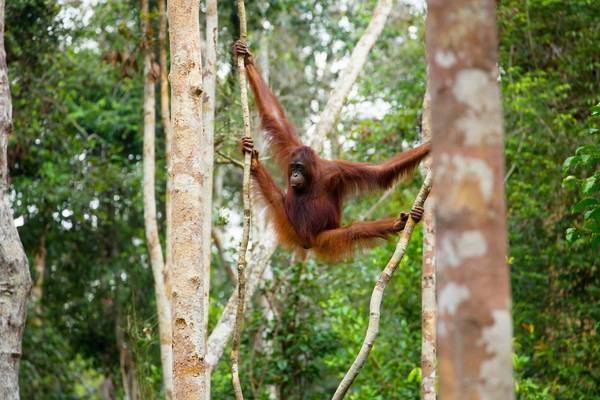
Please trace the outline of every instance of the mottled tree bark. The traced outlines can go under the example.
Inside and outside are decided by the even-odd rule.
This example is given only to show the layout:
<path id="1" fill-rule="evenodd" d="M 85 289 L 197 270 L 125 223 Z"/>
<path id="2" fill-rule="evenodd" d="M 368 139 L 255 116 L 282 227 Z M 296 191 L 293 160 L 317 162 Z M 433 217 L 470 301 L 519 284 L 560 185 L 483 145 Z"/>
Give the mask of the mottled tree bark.
<path id="1" fill-rule="evenodd" d="M 141 9 L 141 15 L 143 38 L 142 46 L 144 54 L 144 105 L 143 178 L 144 219 L 146 240 L 153 274 L 158 320 L 161 359 L 165 397 L 168 400 L 172 398 L 173 386 L 172 366 L 173 362 L 171 328 L 171 313 L 169 300 L 166 287 L 166 277 L 164 261 L 158 230 L 156 215 L 155 182 L 155 136 L 156 132 L 155 87 L 158 71 L 155 71 L 154 52 L 151 43 L 151 36 L 149 6 L 149 0 L 142 0 Z"/>
<path id="2" fill-rule="evenodd" d="M 11 400 L 19 399 L 19 365 L 21 357 L 21 345 L 23 330 L 25 326 L 28 296 L 31 288 L 31 280 L 27 259 L 15 225 L 8 194 L 8 177 L 7 150 L 8 136 L 11 132 L 12 126 L 12 106 L 7 71 L 6 56 L 4 42 L 5 0 L 0 0 L 0 399 Z"/>
<path id="3" fill-rule="evenodd" d="M 210 395 L 209 390 L 210 369 L 206 363 L 209 279 L 210 265 L 213 156 L 214 149 L 213 137 L 204 130 L 202 117 L 203 89 L 198 0 L 170 0 L 168 4 L 169 30 L 171 57 L 172 146 L 171 153 L 172 173 L 170 177 L 172 232 L 172 305 L 174 394 L 176 399 L 207 399 Z"/>
<path id="4" fill-rule="evenodd" d="M 422 376 L 421 387 L 421 399 L 426 400 L 436 400 L 436 299 L 435 295 L 436 285 L 435 254 L 435 236 L 434 203 L 434 196 L 429 196 L 424 205 L 423 232 L 423 260 L 421 280 L 422 300 L 422 313 L 421 367 Z M 431 141 L 431 116 L 430 97 L 427 91 L 423 100 L 422 134 L 422 142 Z M 429 173 L 431 169 L 431 158 L 429 157 L 423 162 L 424 172 Z"/>
<path id="5" fill-rule="evenodd" d="M 383 30 L 384 26 L 392 8 L 392 0 L 379 0 L 373 11 L 371 20 L 367 28 L 361 38 L 356 45 L 350 57 L 347 67 L 343 70 L 332 91 L 329 96 L 328 101 L 320 115 L 310 144 L 317 152 L 321 151 L 327 134 L 333 129 L 344 103 L 353 85 L 366 62 L 370 51 Z"/>
<path id="6" fill-rule="evenodd" d="M 509 270 L 506 263 L 507 249 L 505 202 L 504 193 L 504 163 L 501 101 L 496 71 L 497 49 L 495 22 L 495 1 L 458 0 L 454 1 L 430 0 L 427 21 L 427 41 L 432 117 L 434 187 L 440 198 L 436 203 L 436 248 L 438 275 L 438 322 L 437 326 L 439 393 L 440 399 L 469 399 L 504 400 L 514 398 L 512 375 L 511 341 L 512 329 L 510 301 Z"/>

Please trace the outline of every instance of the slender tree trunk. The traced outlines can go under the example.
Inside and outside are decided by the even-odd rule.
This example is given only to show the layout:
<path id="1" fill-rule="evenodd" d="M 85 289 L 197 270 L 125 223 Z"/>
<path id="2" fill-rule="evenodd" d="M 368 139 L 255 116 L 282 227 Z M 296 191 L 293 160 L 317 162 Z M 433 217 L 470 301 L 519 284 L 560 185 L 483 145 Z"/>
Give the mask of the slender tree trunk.
<path id="1" fill-rule="evenodd" d="M 352 87 L 368 58 L 369 53 L 382 32 L 392 8 L 392 0 L 379 0 L 375 8 L 369 25 L 354 49 L 347 66 L 341 74 L 335 85 L 334 90 L 330 93 L 328 101 L 323 111 L 321 112 L 320 117 L 315 129 L 315 133 L 312 137 L 311 145 L 318 153 L 322 148 L 327 134 L 333 129 L 344 103 Z"/>
<path id="2" fill-rule="evenodd" d="M 261 293 L 259 300 L 259 304 L 267 327 L 271 327 L 275 319 L 275 315 L 266 294 Z M 273 353 L 274 347 L 273 338 L 268 335 L 264 328 L 259 333 L 259 337 L 257 345 L 263 352 L 265 354 L 270 355 Z M 278 400 L 279 398 L 280 388 L 274 384 L 267 384 L 266 389 L 267 395 L 269 400 Z M 273 282 L 273 272 L 269 261 L 266 266 L 263 276 L 263 290 L 266 290 L 264 283 Z"/>
<path id="3" fill-rule="evenodd" d="M 27 301 L 31 286 L 31 280 L 27 258 L 24 252 L 14 221 L 8 193 L 8 178 L 7 149 L 8 137 L 12 128 L 12 106 L 7 71 L 6 56 L 4 42 L 5 0 L 0 0 L 0 398 L 6 400 L 19 399 L 19 365 L 21 357 L 21 341 L 26 319 Z"/>
<path id="4" fill-rule="evenodd" d="M 35 282 L 32 288 L 31 295 L 31 300 L 35 307 L 36 312 L 39 314 L 40 310 L 40 304 L 42 300 L 43 294 L 43 288 L 44 278 L 46 263 L 46 257 L 47 253 L 46 246 L 45 237 L 46 236 L 42 235 L 39 243 L 37 252 L 34 258 L 34 269 L 36 273 Z"/>
<path id="5" fill-rule="evenodd" d="M 172 136 L 170 116 L 169 91 L 167 54 L 167 23 L 166 0 L 158 0 L 159 10 L 159 50 L 160 72 L 160 99 L 161 119 L 165 140 L 165 159 L 168 177 L 172 175 L 171 160 L 171 150 Z M 164 272 L 167 295 L 171 301 L 171 281 L 170 277 L 171 261 L 172 224 L 171 211 L 171 193 L 170 186 L 172 179 L 167 179 L 165 198 L 166 230 L 165 241 L 166 255 Z"/>
<path id="6" fill-rule="evenodd" d="M 107 376 L 100 385 L 99 390 L 102 400 L 116 400 L 114 384 L 111 376 Z"/>
<path id="7" fill-rule="evenodd" d="M 424 205 L 425 211 L 423 221 L 423 260 L 421 280 L 422 298 L 422 307 L 421 312 L 422 316 L 421 367 L 422 376 L 421 389 L 421 399 L 426 400 L 436 400 L 436 299 L 435 295 L 436 285 L 435 256 L 435 223 L 433 214 L 434 210 L 434 196 L 430 195 Z M 430 96 L 426 91 L 423 103 L 422 132 L 423 142 L 431 141 L 431 119 Z M 426 174 L 431 172 L 431 160 L 429 156 L 423 163 Z"/>
<path id="8" fill-rule="evenodd" d="M 247 272 L 246 289 L 246 306 L 249 306 L 249 300 L 263 281 L 263 277 L 264 271 L 277 245 L 272 234 L 272 227 L 269 225 L 260 229 L 264 234 L 253 235 L 253 237 L 259 237 L 260 241 L 255 242 L 249 257 L 252 261 Z M 218 322 L 209 336 L 207 362 L 213 368 L 216 366 L 225 349 L 227 343 L 234 331 L 236 313 L 238 301 L 238 293 L 236 290 L 230 297 L 222 314 Z M 260 224 L 255 217 L 254 222 Z"/>
<path id="9" fill-rule="evenodd" d="M 156 72 L 154 68 L 154 54 L 151 42 L 149 0 L 142 0 L 142 21 L 144 60 L 144 123 L 143 190 L 145 231 L 148 250 L 153 273 L 158 319 L 161 359 L 165 395 L 166 399 L 172 399 L 173 383 L 172 365 L 173 361 L 171 331 L 171 311 L 165 283 L 165 266 L 160 242 L 156 217 L 155 178 L 155 136 L 156 132 L 155 95 Z"/>
<path id="10" fill-rule="evenodd" d="M 435 212 L 438 279 L 438 323 L 437 327 L 439 390 L 440 399 L 514 399 L 511 348 L 512 326 L 510 304 L 509 270 L 506 264 L 507 249 L 505 204 L 503 179 L 504 173 L 503 136 L 501 103 L 496 71 L 497 49 L 495 22 L 495 1 L 489 0 L 476 2 L 465 0 L 448 1 L 430 0 L 427 21 L 427 46 L 430 82 L 433 148 L 434 187 L 443 189 L 443 199 L 437 202 Z"/>
<path id="11" fill-rule="evenodd" d="M 214 137 L 215 127 L 216 88 L 217 74 L 217 55 L 218 33 L 218 15 L 217 0 L 206 0 L 206 36 L 204 50 L 205 48 L 205 59 L 204 82 L 205 94 L 203 97 L 203 122 L 206 136 Z M 207 392 L 210 394 L 210 371 L 209 373 Z"/>
<path id="12" fill-rule="evenodd" d="M 203 85 L 198 0 L 170 0 L 168 6 L 171 57 L 172 145 L 171 153 L 172 174 L 171 178 L 172 238 L 172 300 L 174 387 L 176 399 L 205 399 L 210 397 L 209 389 L 210 369 L 206 363 L 209 279 L 210 265 L 212 188 L 213 172 L 213 136 L 204 131 L 202 107 Z"/>
<path id="13" fill-rule="evenodd" d="M 119 364 L 122 384 L 126 400 L 140 400 L 140 388 L 138 380 L 135 362 L 133 355 L 128 345 L 125 335 L 125 331 L 123 327 L 123 319 L 122 321 L 120 310 L 117 310 L 116 327 L 116 333 L 117 347 L 119 351 Z"/>

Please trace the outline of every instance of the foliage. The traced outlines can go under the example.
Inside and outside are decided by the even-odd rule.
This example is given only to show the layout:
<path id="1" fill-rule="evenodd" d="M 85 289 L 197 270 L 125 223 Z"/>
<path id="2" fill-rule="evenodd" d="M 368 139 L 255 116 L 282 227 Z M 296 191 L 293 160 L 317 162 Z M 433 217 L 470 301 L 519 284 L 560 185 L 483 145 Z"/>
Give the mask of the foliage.
<path id="1" fill-rule="evenodd" d="M 565 240 L 565 229 L 579 225 L 572 210 L 581 199 L 570 189 L 561 185 L 563 161 L 580 147 L 593 144 L 594 136 L 587 134 L 591 123 L 588 119 L 589 109 L 599 101 L 600 82 L 596 73 L 600 62 L 596 44 L 600 37 L 593 24 L 600 16 L 600 4 L 592 1 L 503 1 L 498 8 L 500 35 L 501 77 L 503 86 L 506 129 L 507 176 L 506 180 L 509 218 L 510 262 L 512 280 L 514 329 L 518 362 L 517 374 L 520 399 L 532 399 L 542 396 L 553 398 L 585 399 L 597 398 L 600 378 L 597 373 L 599 364 L 597 326 L 600 315 L 599 300 L 598 259 L 592 247 L 577 246 L 576 250 Z"/>
<path id="2" fill-rule="evenodd" d="M 123 395 L 117 327 L 123 329 L 144 398 L 159 398 L 161 383 L 159 347 L 151 273 L 144 243 L 141 195 L 142 77 L 139 65 L 138 3 L 127 0 L 101 1 L 91 9 L 83 3 L 45 0 L 12 0 L 7 3 L 7 50 L 14 109 L 14 132 L 9 145 L 13 207 L 25 224 L 18 229 L 32 264 L 44 241 L 47 252 L 42 302 L 32 305 L 24 342 L 21 381 L 22 397 L 55 399 L 100 398 L 101 385 L 111 382 L 118 397 Z M 508 221 L 514 314 L 516 391 L 519 399 L 588 399 L 600 397 L 600 341 L 597 334 L 600 317 L 600 284 L 597 259 L 599 218 L 598 136 L 600 3 L 592 0 L 508 0 L 498 4 L 500 71 L 504 100 L 506 135 Z M 286 399 L 319 399 L 330 395 L 358 352 L 367 324 L 369 298 L 374 282 L 393 250 L 392 241 L 368 250 L 337 266 L 291 262 L 288 252 L 278 251 L 271 262 L 276 279 L 262 290 L 280 312 L 267 323 L 257 300 L 247 321 L 241 355 L 244 390 L 254 398 L 266 398 L 266 384 L 277 384 Z M 375 2 L 282 0 L 274 2 L 248 2 L 250 44 L 261 67 L 269 66 L 269 81 L 301 133 L 307 130 L 324 104 L 346 58 L 369 22 Z M 425 84 L 424 13 L 404 6 L 395 8 L 340 118 L 328 151 L 335 157 L 376 163 L 417 141 L 418 121 Z M 383 299 L 381 328 L 376 345 L 348 396 L 352 399 L 411 399 L 419 396 L 420 304 L 420 233 L 418 229 Z M 235 257 L 240 196 L 241 171 L 219 159 L 215 181 L 215 227 L 223 232 L 222 249 L 214 248 L 211 276 L 210 327 L 214 326 L 233 287 L 225 271 Z M 236 158 L 241 121 L 237 81 L 231 64 L 230 45 L 237 34 L 234 3 L 219 2 L 220 30 L 215 148 Z M 408 208 L 420 184 L 416 173 L 375 210 L 371 218 L 388 217 Z M 229 363 L 226 355 L 212 374 L 213 399 L 230 398 L 232 393 Z M 381 196 L 377 194 L 346 203 L 345 222 L 359 219 Z M 158 131 L 157 199 L 164 199 L 164 169 L 162 132 Z M 272 338 L 271 350 L 264 344 Z"/>
<path id="3" fill-rule="evenodd" d="M 588 244 L 593 248 L 600 248 L 600 171 L 598 167 L 600 163 L 600 140 L 595 144 L 590 144 L 579 147 L 573 156 L 568 157 L 563 164 L 563 171 L 567 173 L 573 171 L 582 171 L 583 177 L 578 179 L 575 175 L 569 175 L 563 179 L 563 187 L 575 191 L 580 191 L 582 198 L 573 208 L 573 213 L 583 213 L 583 223 L 578 227 L 569 227 L 566 232 L 566 239 L 570 243 L 580 242 L 584 244 Z M 599 131 L 597 123 L 600 119 L 600 102 L 592 110 L 591 124 L 587 130 L 589 134 L 598 136 Z"/>

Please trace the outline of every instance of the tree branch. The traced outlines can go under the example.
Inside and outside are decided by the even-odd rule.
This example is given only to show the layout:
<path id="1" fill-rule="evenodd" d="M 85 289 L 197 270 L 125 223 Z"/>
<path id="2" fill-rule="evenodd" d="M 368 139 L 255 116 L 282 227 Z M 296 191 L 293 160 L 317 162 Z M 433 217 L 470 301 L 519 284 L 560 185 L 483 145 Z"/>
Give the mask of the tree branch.
<path id="1" fill-rule="evenodd" d="M 315 131 L 310 144 L 317 152 L 321 151 L 327 134 L 331 131 L 339 115 L 343 105 L 352 87 L 365 64 L 369 53 L 382 31 L 392 8 L 392 0 L 379 0 L 373 12 L 373 16 L 366 30 L 357 44 L 353 51 L 348 64 L 338 79 L 325 107 L 320 114 L 318 123 L 316 124 Z"/>

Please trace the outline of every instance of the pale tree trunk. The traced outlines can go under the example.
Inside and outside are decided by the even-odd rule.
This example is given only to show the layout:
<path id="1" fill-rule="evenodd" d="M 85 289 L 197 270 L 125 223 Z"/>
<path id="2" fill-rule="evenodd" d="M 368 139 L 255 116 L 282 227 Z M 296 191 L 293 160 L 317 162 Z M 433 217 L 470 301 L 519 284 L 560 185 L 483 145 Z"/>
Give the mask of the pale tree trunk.
<path id="1" fill-rule="evenodd" d="M 156 132 L 155 97 L 155 86 L 157 75 L 154 69 L 154 53 L 151 44 L 149 5 L 149 0 L 142 0 L 142 13 L 141 18 L 142 22 L 144 61 L 144 135 L 143 158 L 143 191 L 145 234 L 153 275 L 157 309 L 161 359 L 164 389 L 166 399 L 172 399 L 173 381 L 172 367 L 173 359 L 171 343 L 171 311 L 165 283 L 166 274 L 156 218 L 155 179 L 155 136 Z"/>
<path id="2" fill-rule="evenodd" d="M 171 178 L 172 258 L 172 306 L 174 395 L 176 399 L 209 399 L 210 370 L 206 362 L 211 233 L 212 184 L 213 178 L 213 136 L 206 133 L 203 126 L 202 99 L 203 91 L 198 0 L 170 0 L 168 4 L 169 30 L 171 57 L 172 145 L 171 154 L 172 174 Z"/>
<path id="3" fill-rule="evenodd" d="M 327 134 L 332 130 L 337 120 L 343 105 L 352 87 L 368 58 L 369 53 L 382 32 L 392 8 L 392 0 L 379 0 L 375 8 L 369 25 L 354 49 L 347 66 L 341 74 L 332 92 L 330 93 L 327 104 L 321 113 L 315 128 L 315 132 L 310 144 L 317 152 L 321 152 Z"/>
<path id="4" fill-rule="evenodd" d="M 245 305 L 248 306 L 252 296 L 263 280 L 264 272 L 275 249 L 277 244 L 272 233 L 272 226 L 265 223 L 264 213 L 262 216 L 253 216 L 253 236 L 261 239 L 254 242 L 248 258 L 253 261 L 249 266 L 246 276 L 246 290 Z M 234 329 L 238 294 L 236 290 L 230 297 L 223 312 L 218 322 L 210 335 L 208 342 L 208 347 L 207 362 L 212 369 L 216 366 L 225 349 L 227 343 L 231 337 Z"/>
<path id="5" fill-rule="evenodd" d="M 272 308 L 273 306 L 265 293 L 261 293 L 258 300 L 261 311 L 266 323 L 266 327 L 271 327 L 275 319 L 275 314 Z M 272 355 L 274 348 L 273 338 L 268 335 L 264 328 L 259 333 L 257 347 L 261 349 L 266 355 Z M 263 281 L 262 290 L 268 290 L 266 283 L 273 281 L 274 277 L 270 261 L 266 265 L 263 275 Z M 267 384 L 266 389 L 267 395 L 269 400 L 276 400 L 280 398 L 280 389 L 277 385 L 271 384 Z"/>
<path id="6" fill-rule="evenodd" d="M 435 296 L 436 284 L 435 257 L 435 223 L 433 214 L 434 210 L 434 196 L 430 195 L 424 204 L 423 233 L 423 260 L 421 280 L 422 299 L 421 320 L 422 339 L 421 344 L 421 370 L 422 374 L 421 391 L 421 399 L 426 400 L 436 400 L 436 300 Z M 422 142 L 431 142 L 431 112 L 429 91 L 424 95 L 422 119 Z M 423 161 L 424 172 L 431 173 L 431 158 L 429 157 Z"/>
<path id="7" fill-rule="evenodd" d="M 126 400 L 141 400 L 140 390 L 134 357 L 125 337 L 125 332 L 121 315 L 120 310 L 117 310 L 116 327 L 116 335 L 117 345 L 119 352 L 119 361 L 121 380 Z"/>
<path id="8" fill-rule="evenodd" d="M 504 175 L 503 134 L 501 103 L 496 71 L 497 49 L 495 22 L 495 0 L 474 2 L 467 0 L 446 1 L 430 0 L 427 21 L 427 47 L 429 70 L 432 121 L 434 186 L 442 189 L 435 211 L 436 233 L 438 323 L 437 328 L 439 391 L 440 399 L 514 399 L 511 347 L 512 327 L 510 304 L 509 270 L 506 263 L 507 250 L 506 219 L 503 179 Z"/>
<path id="9" fill-rule="evenodd" d="M 5 0 L 0 0 L 0 399 L 9 400 L 19 399 L 19 364 L 21 356 L 21 341 L 26 319 L 27 301 L 31 286 L 31 280 L 27 258 L 24 252 L 14 221 L 8 194 L 8 178 L 7 149 L 8 137 L 12 128 L 12 108 L 8 78 L 4 42 Z"/>
<path id="10" fill-rule="evenodd" d="M 203 98 L 203 121 L 206 136 L 214 137 L 215 125 L 216 87 L 218 29 L 218 17 L 217 0 L 206 0 L 206 36 L 204 49 L 205 51 L 205 66 L 203 79 L 205 92 Z M 207 387 L 208 397 L 210 394 L 210 372 L 208 372 Z"/>
<path id="11" fill-rule="evenodd" d="M 348 371 L 343 378 L 331 400 L 339 400 L 343 399 L 355 379 L 366 361 L 374 344 L 379 331 L 380 316 L 381 316 L 380 310 L 383 297 L 384 291 L 392 276 L 407 250 L 410 239 L 415 226 L 415 221 L 410 217 L 402 232 L 393 254 L 377 281 L 371 297 L 369 309 L 369 320 L 363 343 L 355 360 Z M 419 192 L 413 204 L 413 208 L 420 206 L 422 207 L 431 189 L 432 181 L 432 175 L 428 174 L 425 179 Z"/>
<path id="12" fill-rule="evenodd" d="M 160 73 L 160 99 L 161 119 L 165 141 L 165 158 L 167 173 L 167 177 L 171 176 L 171 148 L 172 136 L 170 116 L 169 93 L 168 68 L 167 59 L 167 23 L 166 0 L 159 0 L 159 51 Z M 165 243 L 165 266 L 164 270 L 167 295 L 171 301 L 171 281 L 170 277 L 171 261 L 171 231 L 172 227 L 171 210 L 171 191 L 170 189 L 171 179 L 167 179 L 165 198 L 165 224 L 166 228 Z"/>
<path id="13" fill-rule="evenodd" d="M 43 287 L 46 262 L 47 248 L 46 250 L 45 236 L 41 235 L 39 246 L 34 258 L 34 269 L 36 273 L 36 277 L 32 288 L 31 295 L 31 300 L 35 307 L 36 313 L 40 314 L 40 304 L 42 300 L 43 294 Z"/>
<path id="14" fill-rule="evenodd" d="M 114 384 L 112 378 L 109 376 L 105 378 L 104 379 L 98 389 L 100 393 L 100 396 L 102 400 L 116 400 Z"/>

